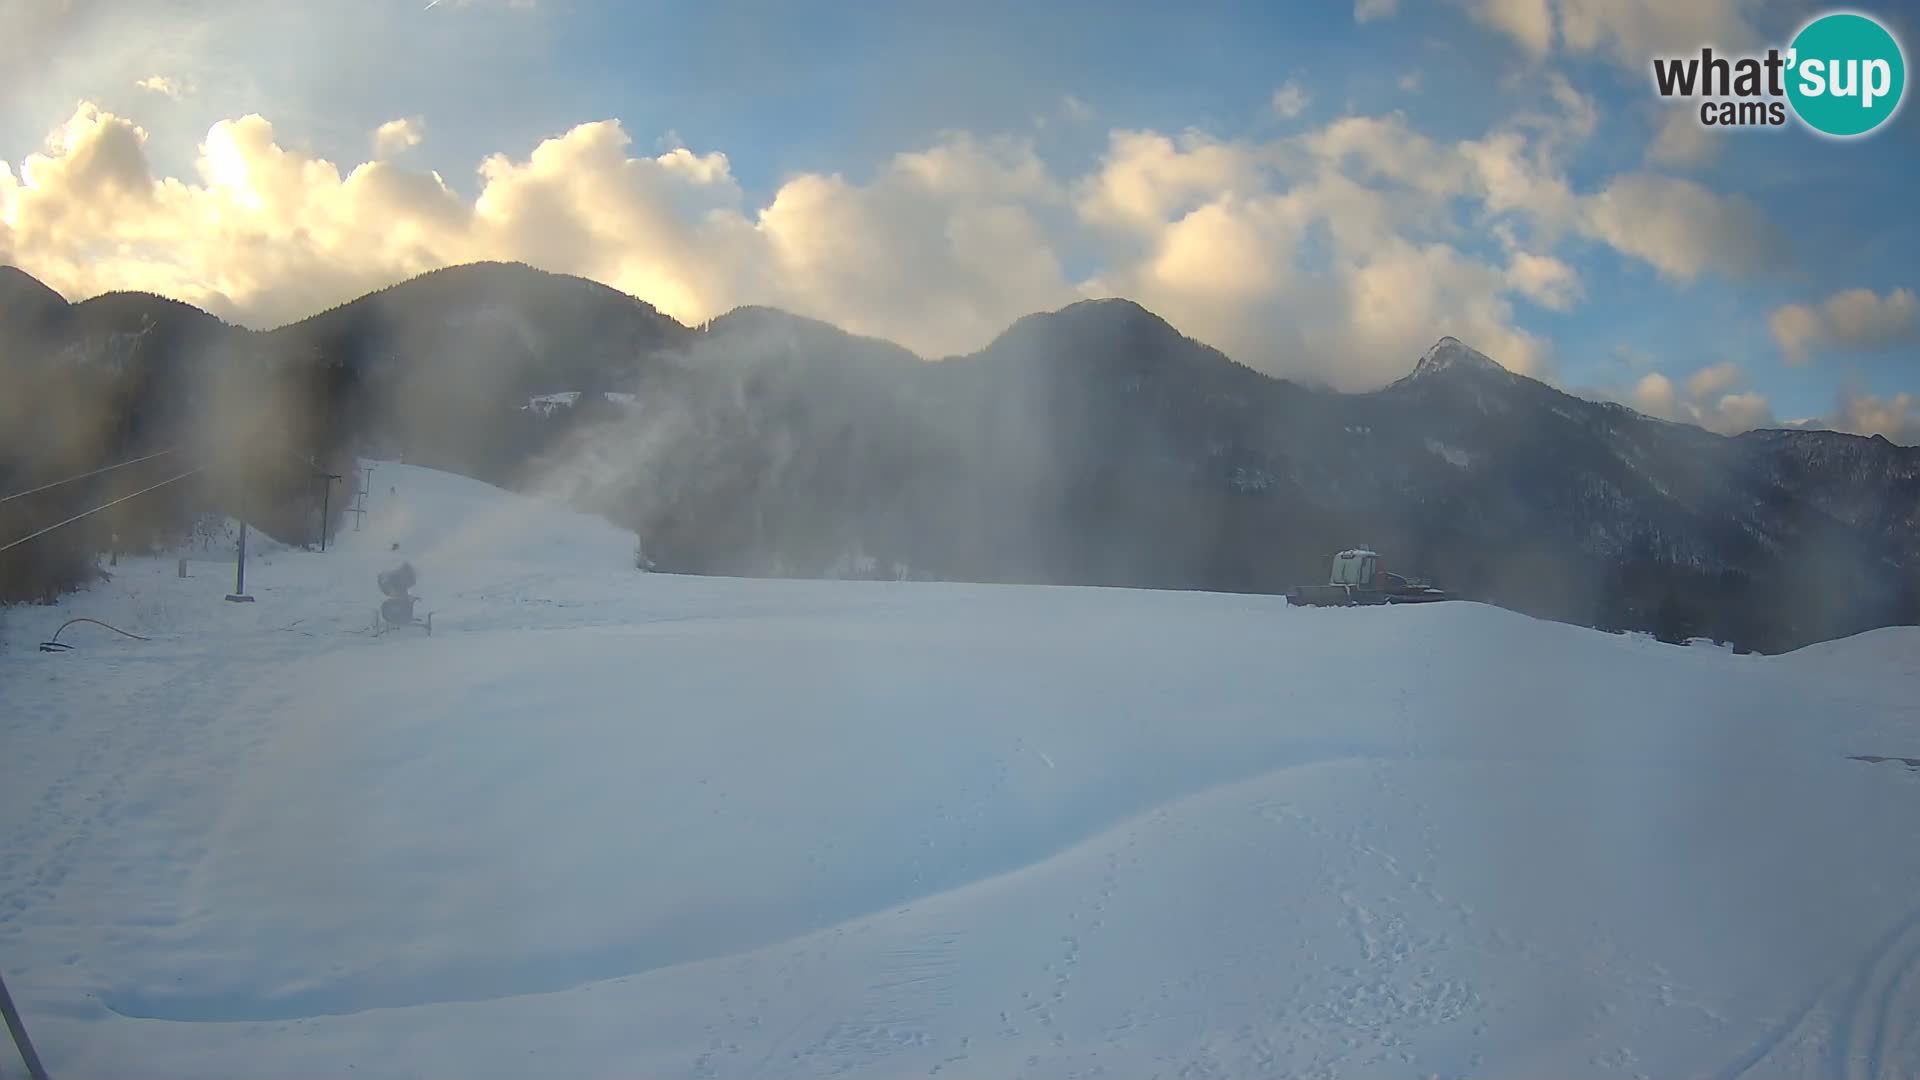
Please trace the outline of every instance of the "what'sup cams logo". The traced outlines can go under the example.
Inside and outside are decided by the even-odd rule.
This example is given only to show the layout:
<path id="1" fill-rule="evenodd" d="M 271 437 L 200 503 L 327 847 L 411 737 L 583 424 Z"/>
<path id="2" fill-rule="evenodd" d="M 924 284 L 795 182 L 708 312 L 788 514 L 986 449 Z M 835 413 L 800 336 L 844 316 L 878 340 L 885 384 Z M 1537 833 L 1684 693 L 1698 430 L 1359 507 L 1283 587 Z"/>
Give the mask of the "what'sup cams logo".
<path id="1" fill-rule="evenodd" d="M 1821 15 L 1802 27 L 1785 50 L 1771 48 L 1762 56 L 1723 56 L 1706 47 L 1696 56 L 1655 58 L 1652 64 L 1656 90 L 1663 98 L 1699 99 L 1699 122 L 1713 127 L 1779 126 L 1787 123 L 1789 109 L 1807 126 L 1824 135 L 1841 138 L 1864 135 L 1882 126 L 1898 111 L 1905 85 L 1905 56 L 1900 44 L 1891 32 L 1870 16 L 1842 11 Z"/>

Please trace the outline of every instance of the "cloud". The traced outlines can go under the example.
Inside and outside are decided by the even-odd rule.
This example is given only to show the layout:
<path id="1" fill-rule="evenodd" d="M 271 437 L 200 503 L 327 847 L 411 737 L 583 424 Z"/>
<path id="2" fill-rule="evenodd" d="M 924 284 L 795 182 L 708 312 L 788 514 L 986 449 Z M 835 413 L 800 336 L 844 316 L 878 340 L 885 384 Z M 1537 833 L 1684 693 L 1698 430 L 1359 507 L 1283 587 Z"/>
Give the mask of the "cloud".
<path id="1" fill-rule="evenodd" d="M 1594 133 L 1598 108 L 1557 73 L 1530 76 L 1528 90 L 1553 109 L 1528 108 L 1480 137 L 1449 144 L 1437 142 L 1409 128 L 1403 114 L 1344 117 L 1302 139 L 1318 158 L 1350 164 L 1359 178 L 1399 185 L 1402 198 L 1417 194 L 1411 205 L 1424 215 L 1447 214 L 1456 200 L 1474 200 L 1494 223 L 1517 219 L 1534 232 L 1539 245 L 1551 247 L 1575 220 L 1580 201 L 1564 174 L 1563 157 Z"/>
<path id="2" fill-rule="evenodd" d="M 1222 193 L 1262 189 L 1267 182 L 1263 175 L 1275 162 L 1253 144 L 1228 142 L 1193 131 L 1176 137 L 1153 131 L 1114 131 L 1102 166 L 1078 182 L 1077 206 L 1080 217 L 1094 225 L 1133 230 L 1158 228 L 1172 215 L 1192 210 Z"/>
<path id="3" fill-rule="evenodd" d="M 1302 233 L 1295 231 L 1301 218 L 1325 220 L 1299 197 L 1280 196 L 1254 204 L 1208 206 L 1171 226 L 1150 259 L 1095 281 L 1096 294 L 1133 296 L 1183 327 L 1203 327 L 1206 339 L 1264 369 L 1349 390 L 1376 387 L 1409 371 L 1414 358 L 1439 335 L 1451 334 L 1473 342 L 1507 366 L 1522 373 L 1545 374 L 1550 352 L 1542 340 L 1514 326 L 1502 272 L 1447 245 L 1388 238 L 1378 248 L 1341 254 L 1330 270 L 1308 276 L 1291 260 Z"/>
<path id="4" fill-rule="evenodd" d="M 1729 392 L 1743 380 L 1744 376 L 1739 367 L 1731 361 L 1725 361 L 1697 371 L 1687 382 L 1688 397 L 1693 400 L 1707 400 Z"/>
<path id="5" fill-rule="evenodd" d="M 1581 54 L 1601 54 L 1629 70 L 1644 71 L 1654 55 L 1683 54 L 1709 44 L 1723 52 L 1752 48 L 1760 38 L 1744 12 L 1756 6 L 1746 0 L 1690 0 L 1686 3 L 1674 3 L 1669 0 L 1557 0 L 1557 21 L 1566 51 Z"/>
<path id="6" fill-rule="evenodd" d="M 1649 163 L 1674 167 L 1693 168 L 1708 164 L 1718 156 L 1722 143 L 1721 137 L 1714 129 L 1701 124 L 1695 112 L 1688 108 L 1676 107 L 1666 111 L 1657 135 L 1647 148 L 1646 159 Z"/>
<path id="7" fill-rule="evenodd" d="M 1296 82 L 1289 80 L 1273 93 L 1271 102 L 1273 110 L 1284 119 L 1292 119 L 1299 116 L 1307 108 L 1311 101 L 1310 95 Z"/>
<path id="8" fill-rule="evenodd" d="M 1901 288 L 1880 297 L 1870 289 L 1858 288 L 1834 294 L 1824 304 L 1826 328 L 1835 342 L 1851 348 L 1866 350 L 1879 349 L 1909 343 L 1920 336 L 1920 306 L 1911 290 Z"/>
<path id="9" fill-rule="evenodd" d="M 198 149 L 193 178 L 152 177 L 145 156 L 146 131 L 90 104 L 76 112 L 21 169 L 0 179 L 0 242 L 24 268 L 71 296 L 132 287 L 174 296 L 250 326 L 278 325 L 430 268 L 485 259 L 513 260 L 606 282 L 691 321 L 749 302 L 777 303 L 933 354 L 978 347 L 1021 313 L 1077 299 L 1038 216 L 1049 206 L 1064 207 L 1067 194 L 1024 142 L 953 136 L 921 151 L 897 155 L 866 183 L 818 173 L 794 176 L 762 207 L 749 206 L 725 154 L 677 148 L 651 156 L 637 154 L 617 121 L 587 122 L 539 143 L 526 157 L 495 154 L 480 163 L 476 196 L 457 195 L 438 175 L 379 159 L 347 169 L 282 145 L 271 122 L 255 114 L 214 124 Z"/>
<path id="10" fill-rule="evenodd" d="M 638 157 L 617 121 L 586 123 L 540 143 L 524 160 L 495 154 L 480 165 L 477 197 L 460 198 L 437 176 L 378 160 L 346 170 L 283 147 L 266 119 L 252 115 L 214 125 L 200 149 L 197 180 L 149 178 L 139 128 L 95 109 L 83 110 L 15 187 L 12 242 L 28 267 L 73 296 L 129 285 L 172 294 L 253 326 L 283 321 L 434 266 L 483 258 L 514 259 L 611 283 L 688 320 L 746 302 L 776 303 L 936 355 L 975 348 L 1018 315 L 1088 295 L 1130 295 L 1256 367 L 1357 390 L 1396 378 L 1440 334 L 1460 336 L 1518 371 L 1546 374 L 1552 358 L 1546 342 L 1515 324 L 1516 299 L 1563 311 L 1581 300 L 1580 275 L 1540 243 L 1511 234 L 1504 256 L 1491 259 L 1460 248 L 1456 202 L 1477 199 L 1493 217 L 1570 218 L 1578 200 L 1558 173 L 1557 152 L 1591 132 L 1591 105 L 1560 80 L 1546 80 L 1547 109 L 1473 143 L 1440 144 L 1410 129 L 1402 116 L 1350 117 L 1278 141 L 1224 140 L 1197 132 L 1114 131 L 1100 163 L 1080 176 L 1056 177 L 1028 142 L 953 134 L 922 150 L 895 155 L 863 181 L 821 172 L 792 176 L 762 206 L 749 205 L 724 155 L 678 148 Z M 104 184 L 151 205 L 78 219 L 93 203 L 79 194 Z M 397 121 L 376 138 L 383 157 L 416 140 L 418 122 Z M 1070 258 L 1093 268 L 1074 280 L 1064 268 Z"/>
<path id="11" fill-rule="evenodd" d="M 487 156 L 466 195 L 401 152 L 422 134 L 419 120 L 394 120 L 374 135 L 374 161 L 339 165 L 292 147 L 262 115 L 239 116 L 211 126 L 184 177 L 151 174 L 144 131 L 130 120 L 84 105 L 12 174 L 0 168 L 0 251 L 70 297 L 134 287 L 178 297 L 250 326 L 277 325 L 434 267 L 485 259 L 515 260 L 608 283 L 691 322 L 748 302 L 778 305 L 937 356 L 976 349 L 1018 316 L 1088 296 L 1129 295 L 1198 337 L 1263 370 L 1347 389 L 1373 388 L 1401 375 L 1439 335 L 1459 336 L 1514 370 L 1549 377 L 1554 363 L 1549 342 L 1523 327 L 1519 305 L 1567 312 L 1585 300 L 1582 274 L 1559 247 L 1567 235 L 1589 235 L 1674 277 L 1745 272 L 1771 227 L 1748 205 L 1683 181 L 1634 174 L 1585 194 L 1569 183 L 1563 161 L 1595 132 L 1595 106 L 1556 73 L 1527 73 L 1534 104 L 1477 138 L 1445 143 L 1412 129 L 1403 115 L 1348 115 L 1280 137 L 1226 139 L 1200 132 L 1111 131 L 1099 160 L 1078 171 L 1056 171 L 1028 139 L 949 133 L 856 175 L 826 171 L 791 174 L 768 196 L 749 199 L 725 153 L 670 144 L 642 153 L 618 120 L 580 123 L 521 152 Z"/>
<path id="12" fill-rule="evenodd" d="M 1920 445 L 1920 400 L 1910 393 L 1903 392 L 1884 398 L 1844 389 L 1837 396 L 1835 412 L 1806 426 L 1817 426 L 1838 431 L 1864 435 L 1880 435 L 1897 444 L 1911 446 Z"/>
<path id="13" fill-rule="evenodd" d="M 146 132 L 125 119 L 85 104 L 48 140 L 45 152 L 27 157 L 13 191 L 0 195 L 18 263 L 50 284 L 76 298 L 119 288 L 145 289 L 180 298 L 249 325 L 271 325 L 298 318 L 373 288 L 438 266 L 484 258 L 545 258 L 613 280 L 630 269 L 616 253 L 625 242 L 645 242 L 665 256 L 697 249 L 697 244 L 668 245 L 670 230 L 648 231 L 633 224 L 635 215 L 677 219 L 676 188 L 708 188 L 721 205 L 738 192 L 725 177 L 648 158 L 630 163 L 624 190 L 608 190 L 618 173 L 617 126 L 584 125 L 541 146 L 527 163 L 489 160 L 482 197 L 469 204 L 437 176 L 374 161 L 348 170 L 279 145 L 273 125 L 256 114 L 215 123 L 199 146 L 194 178 L 151 177 L 144 151 Z M 563 207 L 540 196 L 564 187 Z M 587 233 L 570 232 L 567 225 L 585 219 Z"/>
<path id="14" fill-rule="evenodd" d="M 1507 273 L 1508 282 L 1517 291 L 1540 306 L 1556 311 L 1567 311 L 1574 307 L 1583 296 L 1583 288 L 1578 274 L 1570 265 L 1556 258 L 1515 250 L 1510 257 Z"/>
<path id="15" fill-rule="evenodd" d="M 1067 195 L 1026 142 L 954 136 L 927 151 L 898 154 L 871 182 L 860 186 L 837 176 L 805 175 L 789 181 L 757 217 L 755 247 L 770 254 L 773 279 L 760 286 L 759 295 L 833 321 L 857 332 L 888 337 L 931 357 L 976 348 L 1020 314 L 1077 299 L 1063 274 L 1054 241 L 1040 221 L 1043 208 L 1065 205 Z"/>
<path id="16" fill-rule="evenodd" d="M 134 84 L 136 88 L 175 100 L 180 99 L 186 91 L 181 81 L 162 75 L 156 74 L 139 80 Z"/>
<path id="17" fill-rule="evenodd" d="M 1755 6 L 1745 0 L 1693 0 L 1684 4 L 1665 0 L 1462 0 L 1475 20 L 1508 36 L 1535 59 L 1545 59 L 1558 47 L 1571 55 L 1604 57 L 1629 70 L 1644 71 L 1653 56 L 1690 52 L 1710 44 L 1724 52 L 1751 48 L 1759 37 L 1743 10 Z"/>
<path id="18" fill-rule="evenodd" d="M 1733 362 L 1722 362 L 1697 371 L 1688 378 L 1683 392 L 1663 373 L 1651 372 L 1641 377 L 1627 397 L 1628 403 L 1644 414 L 1666 420 L 1693 424 L 1717 433 L 1731 435 L 1758 428 L 1777 426 L 1777 421 L 1767 398 L 1756 391 L 1735 389 L 1746 382 L 1745 372 Z"/>
<path id="19" fill-rule="evenodd" d="M 480 164 L 481 189 L 470 207 L 468 227 L 442 241 L 467 258 L 517 259 L 547 269 L 593 278 L 642 297 L 683 318 L 699 318 L 731 303 L 743 260 L 753 258 L 740 239 L 751 227 L 740 215 L 741 193 L 724 153 L 696 154 L 684 147 L 654 156 L 632 156 L 630 138 L 617 121 L 596 121 L 543 141 L 523 160 L 496 153 Z"/>
<path id="20" fill-rule="evenodd" d="M 1274 144 L 1117 132 L 1099 169 L 1077 185 L 1076 208 L 1084 225 L 1109 237 L 1105 267 L 1083 287 L 1099 295 L 1129 295 L 1244 361 L 1269 370 L 1349 389 L 1371 388 L 1406 373 L 1415 357 L 1443 333 L 1461 337 L 1518 372 L 1545 374 L 1552 360 L 1545 341 L 1515 326 L 1512 299 L 1525 286 L 1556 304 L 1573 296 L 1572 280 L 1549 261 L 1525 265 L 1519 273 L 1456 248 L 1450 202 L 1471 188 L 1472 165 L 1452 149 L 1411 132 L 1400 117 L 1345 117 L 1317 130 Z"/>
<path id="21" fill-rule="evenodd" d="M 1758 277 L 1787 262 L 1790 253 L 1785 236 L 1751 199 L 1719 194 L 1695 182 L 1647 173 L 1623 173 L 1590 194 L 1577 192 L 1566 177 L 1564 158 L 1594 134 L 1599 119 L 1596 105 L 1558 73 L 1536 76 L 1539 98 L 1555 107 L 1523 111 L 1482 137 L 1443 145 L 1407 128 L 1401 117 L 1343 117 L 1308 138 L 1320 155 L 1354 160 L 1364 176 L 1394 181 L 1433 200 L 1476 199 L 1490 218 L 1524 223 L 1533 233 L 1533 248 L 1552 248 L 1567 231 L 1577 232 L 1652 266 L 1669 279 L 1687 283 L 1708 272 L 1739 278 Z"/>
<path id="22" fill-rule="evenodd" d="M 1354 0 L 1353 16 L 1355 23 L 1364 23 L 1375 20 L 1391 18 L 1398 14 L 1399 0 Z"/>
<path id="23" fill-rule="evenodd" d="M 19 183 L 10 200 L 9 221 L 19 235 L 38 225 L 57 238 L 81 238 L 76 230 L 95 224 L 113 210 L 125 210 L 150 198 L 153 193 L 144 152 L 148 132 L 127 121 L 83 103 L 67 121 L 48 135 L 43 153 L 30 154 L 21 164 Z M 38 192 L 51 193 L 45 200 L 35 198 Z"/>
<path id="24" fill-rule="evenodd" d="M 1580 230 L 1624 253 L 1642 259 L 1669 279 L 1688 283 L 1709 270 L 1737 278 L 1759 277 L 1779 267 L 1789 254 L 1785 237 L 1753 202 L 1742 195 L 1721 196 L 1694 182 L 1638 172 L 1614 178 L 1602 191 L 1583 201 Z"/>
<path id="25" fill-rule="evenodd" d="M 1369 182 L 1387 181 L 1405 191 L 1442 199 L 1465 193 L 1472 170 L 1455 148 L 1437 142 L 1411 129 L 1401 112 L 1385 116 L 1346 116 L 1302 137 L 1299 145 L 1310 153 L 1322 167 L 1347 173 L 1357 180 Z"/>
<path id="26" fill-rule="evenodd" d="M 1581 202 L 1550 153 L 1520 132 L 1504 131 L 1458 145 L 1454 150 L 1467 168 L 1471 193 L 1477 195 L 1491 214 L 1516 215 L 1531 223 L 1550 243 L 1574 224 Z"/>
<path id="27" fill-rule="evenodd" d="M 1554 14 L 1549 0 L 1474 0 L 1470 9 L 1475 19 L 1508 35 L 1533 57 L 1542 59 L 1551 51 L 1554 38 Z"/>
<path id="28" fill-rule="evenodd" d="M 1897 288 L 1882 296 L 1864 287 L 1834 293 L 1818 305 L 1788 304 L 1773 311 L 1768 322 L 1775 339 L 1789 363 L 1804 363 L 1815 350 L 1843 350 L 1859 352 L 1878 352 L 1920 342 L 1920 301 L 1911 289 Z"/>
<path id="29" fill-rule="evenodd" d="M 1745 391 L 1725 395 L 1708 405 L 1696 407 L 1699 424 L 1709 430 L 1730 435 L 1750 430 L 1777 426 L 1778 422 L 1766 397 L 1756 391 Z"/>
<path id="30" fill-rule="evenodd" d="M 1628 398 L 1634 408 L 1647 415 L 1668 420 L 1677 419 L 1680 413 L 1679 400 L 1671 380 L 1657 371 L 1641 377 Z"/>
<path id="31" fill-rule="evenodd" d="M 1599 109 L 1593 99 L 1581 92 L 1561 72 L 1549 72 L 1546 77 L 1549 98 L 1558 108 L 1557 112 L 1542 114 L 1522 114 L 1526 122 L 1544 126 L 1554 143 L 1584 140 L 1593 134 L 1599 123 Z"/>
<path id="32" fill-rule="evenodd" d="M 383 123 L 375 131 L 373 137 L 373 150 L 376 159 L 386 159 L 397 155 L 420 144 L 424 138 L 424 121 L 419 118 L 400 118 Z"/>
<path id="33" fill-rule="evenodd" d="M 1769 328 L 1789 363 L 1804 363 L 1808 358 L 1809 350 L 1826 336 L 1822 313 L 1814 308 L 1804 304 L 1790 304 L 1776 309 L 1769 318 Z"/>

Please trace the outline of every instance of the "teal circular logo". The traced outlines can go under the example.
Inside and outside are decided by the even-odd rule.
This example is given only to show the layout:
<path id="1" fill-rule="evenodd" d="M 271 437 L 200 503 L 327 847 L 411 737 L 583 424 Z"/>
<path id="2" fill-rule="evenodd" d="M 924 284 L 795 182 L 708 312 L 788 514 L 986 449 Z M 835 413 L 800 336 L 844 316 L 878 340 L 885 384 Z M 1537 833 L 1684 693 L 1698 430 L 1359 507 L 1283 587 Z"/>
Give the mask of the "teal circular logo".
<path id="1" fill-rule="evenodd" d="M 1894 36 L 1873 18 L 1850 12 L 1837 12 L 1814 19 L 1790 43 L 1788 97 L 1797 116 L 1815 130 L 1837 138 L 1863 135 L 1885 123 L 1897 109 L 1904 91 L 1905 67 L 1903 51 Z"/>

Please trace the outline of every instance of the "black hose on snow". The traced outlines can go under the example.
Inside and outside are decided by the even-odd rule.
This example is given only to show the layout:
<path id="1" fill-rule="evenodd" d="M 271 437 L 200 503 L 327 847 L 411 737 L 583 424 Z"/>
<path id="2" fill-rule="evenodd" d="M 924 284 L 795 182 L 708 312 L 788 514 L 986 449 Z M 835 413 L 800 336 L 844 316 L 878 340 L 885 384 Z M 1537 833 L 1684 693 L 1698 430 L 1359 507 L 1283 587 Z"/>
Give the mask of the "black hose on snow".
<path id="1" fill-rule="evenodd" d="M 41 651 L 52 652 L 70 650 L 73 646 L 69 643 L 59 641 L 59 635 L 67 628 L 77 623 L 90 623 L 101 626 L 123 636 L 145 642 L 152 639 L 126 631 L 100 620 L 87 617 L 76 617 L 63 624 L 50 639 L 39 644 Z"/>

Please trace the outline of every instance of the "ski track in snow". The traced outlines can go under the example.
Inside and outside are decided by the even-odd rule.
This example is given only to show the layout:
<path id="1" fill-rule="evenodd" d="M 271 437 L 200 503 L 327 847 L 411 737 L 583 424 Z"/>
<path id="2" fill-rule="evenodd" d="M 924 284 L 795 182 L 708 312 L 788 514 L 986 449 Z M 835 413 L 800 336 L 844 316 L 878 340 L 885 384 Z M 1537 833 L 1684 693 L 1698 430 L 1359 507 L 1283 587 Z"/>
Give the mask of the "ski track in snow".
<path id="1" fill-rule="evenodd" d="M 1910 1070 L 1893 1068 L 1889 1056 L 1908 1047 L 1914 1007 L 1920 1003 L 1913 984 L 1920 961 L 1920 908 L 1916 908 L 1883 938 L 1868 955 L 1854 979 L 1847 1001 L 1839 1010 L 1844 1036 L 1835 1040 L 1836 1056 L 1834 1071 L 1855 1080 L 1876 1080 L 1905 1074 Z"/>
<path id="2" fill-rule="evenodd" d="M 123 560 L 118 579 L 60 605 L 0 612 L 0 961 L 55 1075 L 518 1075 L 803 1076 L 1205 1076 L 1648 1075 L 1891 1077 L 1920 1073 L 1920 857 L 1910 840 L 1920 775 L 1845 760 L 1852 753 L 1920 756 L 1915 631 L 1887 630 L 1773 659 L 1664 647 L 1461 605 L 1357 611 L 1290 610 L 1275 598 L 1094 590 L 670 578 L 633 572 L 630 534 L 468 481 L 383 463 L 365 528 L 323 555 L 265 547 L 248 575 L 257 605 L 221 604 L 231 566 L 199 552 L 185 581 L 168 558 Z M 374 572 L 412 559 L 436 632 L 370 636 Z M 74 654 L 39 655 L 32 644 L 70 614 L 98 615 L 156 640 L 77 635 Z"/>

